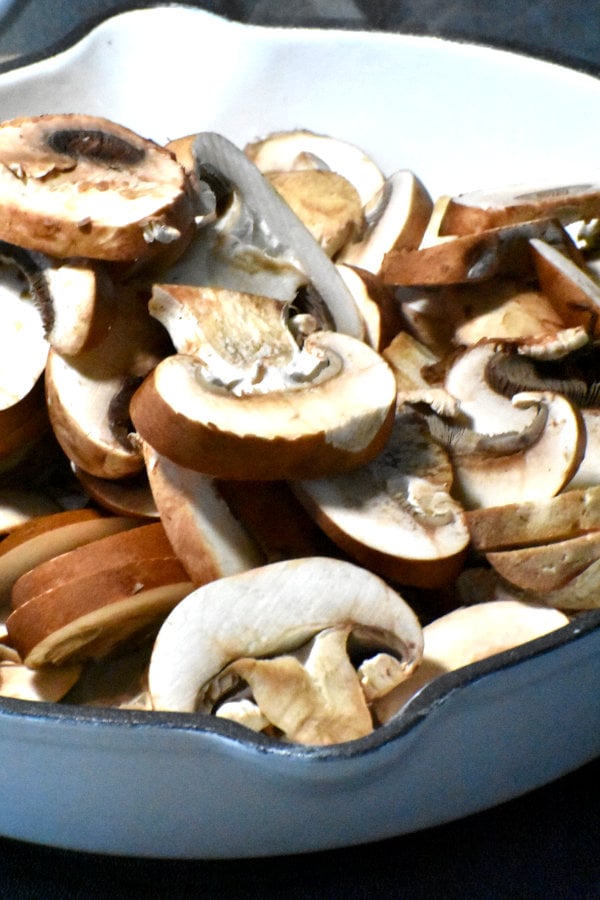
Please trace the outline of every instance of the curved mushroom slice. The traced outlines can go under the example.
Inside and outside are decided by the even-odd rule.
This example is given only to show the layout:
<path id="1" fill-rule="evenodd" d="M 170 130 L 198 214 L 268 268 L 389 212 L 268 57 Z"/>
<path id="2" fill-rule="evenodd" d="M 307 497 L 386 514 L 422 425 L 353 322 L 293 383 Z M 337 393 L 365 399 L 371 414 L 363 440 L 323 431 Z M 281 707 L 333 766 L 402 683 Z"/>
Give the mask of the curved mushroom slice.
<path id="1" fill-rule="evenodd" d="M 10 643 L 17 649 L 26 665 L 35 668 L 46 665 L 102 657 L 133 638 L 157 628 L 162 620 L 178 601 L 192 590 L 192 584 L 167 539 L 161 523 L 153 523 L 99 539 L 40 564 L 20 577 L 13 587 L 12 600 L 13 610 L 6 622 Z"/>
<path id="2" fill-rule="evenodd" d="M 49 428 L 49 421 L 46 407 L 43 378 L 40 378 L 29 392 L 20 400 L 0 410 L 0 471 L 15 466 L 31 448 L 35 446 L 36 440 L 46 433 Z"/>
<path id="3" fill-rule="evenodd" d="M 477 344 L 459 353 L 448 368 L 444 383 L 445 388 L 459 403 L 461 417 L 473 431 L 489 434 L 523 430 L 529 428 L 537 413 L 535 406 L 523 407 L 513 404 L 511 399 L 495 390 L 488 380 L 488 372 L 490 364 L 501 351 L 494 342 L 486 341 Z"/>
<path id="4" fill-rule="evenodd" d="M 173 610 L 159 631 L 150 661 L 149 684 L 154 708 L 188 712 L 212 707 L 214 700 L 213 680 L 231 663 L 240 658 L 263 658 L 287 653 L 300 647 L 321 631 L 341 626 L 349 629 L 358 641 L 375 643 L 400 660 L 404 677 L 408 676 L 419 662 L 422 643 L 422 632 L 416 616 L 400 596 L 375 575 L 350 563 L 323 557 L 310 557 L 302 559 L 278 562 L 208 584 L 196 590 Z"/>
<path id="5" fill-rule="evenodd" d="M 488 229 L 539 219 L 557 219 L 563 224 L 600 216 L 600 184 L 593 182 L 563 185 L 549 184 L 522 184 L 496 190 L 481 190 L 463 194 L 451 199 L 441 224 L 441 233 L 461 235 L 484 231 Z"/>
<path id="6" fill-rule="evenodd" d="M 163 527 L 171 544 L 193 583 L 199 585 L 218 578 L 246 570 L 264 562 L 262 555 L 240 522 L 235 518 L 210 477 L 177 465 L 145 444 L 143 450 L 147 474 Z"/>
<path id="7" fill-rule="evenodd" d="M 409 409 L 401 409 L 397 414 L 392 434 L 384 450 L 369 464 L 345 476 L 295 482 L 292 487 L 309 512 L 329 537 L 361 564 L 386 577 L 404 584 L 433 588 L 449 583 L 462 568 L 470 538 L 462 508 L 450 495 L 453 477 L 451 464 L 445 451 L 434 442 L 422 417 Z"/>
<path id="8" fill-rule="evenodd" d="M 131 443 L 128 436 L 131 430 L 128 409 L 130 396 L 150 370 L 168 353 L 172 352 L 172 344 L 161 326 L 149 316 L 147 308 L 148 297 L 143 293 L 123 288 L 112 328 L 98 345 L 73 357 L 66 357 L 53 350 L 49 354 L 46 369 L 46 388 L 49 417 L 56 437 L 68 458 L 82 469 L 98 477 L 117 478 L 129 476 L 144 469 L 142 455 Z"/>
<path id="9" fill-rule="evenodd" d="M 480 552 L 505 550 L 560 541 L 600 529 L 600 484 L 584 490 L 571 489 L 571 481 L 568 488 L 554 497 L 537 500 L 471 510 L 466 513 L 472 546 Z"/>
<path id="10" fill-rule="evenodd" d="M 531 243 L 538 280 L 543 291 L 557 309 L 567 326 L 583 326 L 590 334 L 596 334 L 600 328 L 600 285 L 591 272 L 587 271 L 584 263 L 575 261 L 559 249 L 540 239 L 532 239 Z"/>
<path id="11" fill-rule="evenodd" d="M 404 249 L 391 250 L 385 257 L 380 271 L 384 283 L 396 285 L 436 285 L 479 282 L 499 275 L 522 278 L 530 278 L 535 274 L 530 245 L 531 239 L 538 238 L 576 254 L 576 247 L 566 231 L 557 223 L 552 220 L 539 220 L 489 229 L 485 231 L 461 236 L 414 250 Z"/>
<path id="12" fill-rule="evenodd" d="M 167 150 L 121 126 L 100 117 L 58 114 L 11 120 L 3 123 L 0 130 L 0 239 L 61 258 L 86 257 L 113 260 L 132 260 L 149 257 L 166 244 L 186 239 L 193 224 L 193 208 L 184 171 Z"/>
<path id="13" fill-rule="evenodd" d="M 306 169 L 286 172 L 273 172 L 266 175 L 271 184 L 302 222 L 329 257 L 334 257 L 338 251 L 348 243 L 356 240 L 362 235 L 364 228 L 363 212 L 360 197 L 352 184 L 340 174 L 325 170 Z"/>
<path id="14" fill-rule="evenodd" d="M 366 232 L 362 238 L 346 246 L 338 256 L 337 261 L 361 268 L 376 274 L 380 272 L 386 253 L 392 250 L 411 250 L 419 247 L 433 212 L 433 202 L 426 188 L 414 174 L 407 170 L 400 170 L 388 177 L 377 196 L 371 203 L 371 209 L 368 217 Z"/>
<path id="15" fill-rule="evenodd" d="M 103 516 L 89 508 L 65 511 L 35 518 L 14 529 L 0 544 L 0 602 L 9 600 L 12 586 L 17 578 L 37 565 L 58 555 L 102 537 L 131 528 L 139 524 L 136 519 L 113 516 Z"/>
<path id="16" fill-rule="evenodd" d="M 82 666 L 76 664 L 49 668 L 35 671 L 20 663 L 0 661 L 0 697 L 8 697 L 21 700 L 45 702 L 58 702 L 64 697 L 77 681 L 80 675 Z"/>
<path id="17" fill-rule="evenodd" d="M 365 344 L 348 336 L 332 332 L 316 332 L 306 339 L 302 352 L 317 372 L 312 379 L 301 378 L 297 387 L 250 393 L 250 384 L 239 396 L 218 381 L 201 360 L 180 354 L 169 357 L 159 364 L 133 396 L 130 408 L 132 420 L 141 438 L 157 451 L 182 466 L 226 479 L 275 480 L 320 476 L 355 468 L 375 456 L 385 444 L 391 430 L 396 393 L 393 373 L 381 357 Z"/>
<path id="18" fill-rule="evenodd" d="M 325 135 L 305 130 L 274 132 L 262 139 L 246 144 L 244 153 L 262 173 L 293 171 L 305 169 L 319 169 L 330 170 L 344 176 L 358 191 L 362 206 L 369 204 L 382 188 L 384 183 L 384 176 L 375 162 L 360 148 L 349 142 Z"/>
<path id="19" fill-rule="evenodd" d="M 514 600 L 497 600 L 456 609 L 437 619 L 424 627 L 424 649 L 422 663 L 412 676 L 373 704 L 378 721 L 384 723 L 403 708 L 424 686 L 439 676 L 471 664 L 540 637 L 568 624 L 569 618 L 561 612 L 536 604 Z"/>
<path id="20" fill-rule="evenodd" d="M 278 265 L 283 261 L 303 277 L 304 281 L 321 297 L 336 330 L 359 338 L 363 337 L 363 324 L 352 298 L 330 259 L 288 205 L 245 154 L 220 134 L 206 132 L 196 135 L 193 146 L 197 177 L 200 182 L 214 188 L 215 196 L 226 187 L 227 193 L 241 204 L 244 233 L 234 237 L 233 248 L 235 254 L 241 254 L 246 267 L 257 267 L 256 252 L 258 250 L 263 260 Z M 286 299 L 277 294 L 277 299 Z"/>
<path id="21" fill-rule="evenodd" d="M 439 420 L 430 418 L 430 426 L 443 445 L 448 447 L 455 471 L 455 492 L 466 509 L 539 499 L 554 496 L 568 483 L 580 462 L 584 448 L 585 436 L 577 410 L 561 395 L 550 392 L 531 392 L 515 395 L 513 403 L 527 407 L 532 405 L 538 409 L 538 414 L 529 427 L 520 433 L 485 435 L 450 428 Z"/>
<path id="22" fill-rule="evenodd" d="M 118 516 L 131 516 L 140 519 L 154 520 L 160 517 L 144 470 L 134 475 L 116 480 L 97 477 L 73 465 L 73 471 L 78 480 L 91 499 L 100 507 Z"/>
<path id="23" fill-rule="evenodd" d="M 529 546 L 485 553 L 487 560 L 503 579 L 520 589 L 542 595 L 562 588 L 593 563 L 600 559 L 600 530 L 540 546 Z"/>
<path id="24" fill-rule="evenodd" d="M 44 323 L 39 309 L 20 268 L 16 268 L 3 253 L 0 271 L 0 410 L 4 410 L 16 404 L 30 393 L 43 373 L 49 349 L 45 334 Z"/>
<path id="25" fill-rule="evenodd" d="M 390 343 L 404 325 L 400 307 L 392 290 L 386 286 L 371 272 L 342 263 L 336 263 L 336 268 L 352 295 L 363 321 L 365 330 L 364 341 L 379 352 Z"/>
<path id="26" fill-rule="evenodd" d="M 581 462 L 567 486 L 568 490 L 592 488 L 600 483 L 600 408 L 585 408 L 579 410 L 585 433 L 585 450 Z"/>

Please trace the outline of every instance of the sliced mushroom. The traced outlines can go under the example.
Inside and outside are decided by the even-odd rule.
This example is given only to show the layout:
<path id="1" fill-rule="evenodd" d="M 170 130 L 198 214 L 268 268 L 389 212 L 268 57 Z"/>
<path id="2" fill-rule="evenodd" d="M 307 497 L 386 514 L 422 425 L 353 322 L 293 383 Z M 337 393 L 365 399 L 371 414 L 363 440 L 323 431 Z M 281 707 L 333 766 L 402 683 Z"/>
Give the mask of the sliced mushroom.
<path id="1" fill-rule="evenodd" d="M 586 271 L 585 263 L 577 262 L 557 248 L 540 239 L 532 239 L 531 243 L 538 278 L 541 288 L 559 312 L 564 322 L 570 326 L 583 326 L 591 334 L 597 333 L 600 328 L 600 285 L 590 271 Z"/>
<path id="2" fill-rule="evenodd" d="M 433 418 L 429 421 L 438 439 L 448 448 L 454 465 L 456 494 L 467 509 L 531 500 L 554 496 L 568 483 L 580 462 L 584 449 L 585 436 L 577 410 L 561 395 L 549 392 L 531 392 L 515 395 L 512 402 L 525 408 L 533 406 L 539 410 L 531 425 L 519 433 L 488 435 L 478 435 L 468 430 L 453 429 Z"/>
<path id="3" fill-rule="evenodd" d="M 43 379 L 39 378 L 31 390 L 20 400 L 0 410 L 0 469 L 4 470 L 15 467 L 36 445 L 37 440 L 43 436 L 49 429 L 49 421 L 46 408 Z"/>
<path id="4" fill-rule="evenodd" d="M 167 539 L 159 522 L 102 538 L 43 562 L 20 577 L 13 586 L 12 597 L 13 610 L 6 622 L 10 643 L 17 649 L 26 665 L 32 668 L 101 657 L 141 634 L 157 629 L 161 621 L 180 599 L 192 590 L 192 584 Z"/>
<path id="5" fill-rule="evenodd" d="M 554 218 L 566 224 L 580 220 L 600 216 L 600 185 L 593 182 L 563 185 L 551 184 L 522 184 L 496 190 L 479 190 L 453 197 L 449 203 L 441 225 L 441 234 L 469 234 L 489 229 L 533 220 Z"/>
<path id="6" fill-rule="evenodd" d="M 136 519 L 116 516 L 103 516 L 91 509 L 76 509 L 43 516 L 38 516 L 15 529 L 0 543 L 0 602 L 9 600 L 12 586 L 16 579 L 37 565 L 60 554 L 110 534 L 120 532 L 139 524 Z"/>
<path id="7" fill-rule="evenodd" d="M 383 284 L 376 276 L 365 270 L 342 263 L 336 263 L 336 267 L 353 298 L 363 320 L 365 332 L 364 341 L 379 352 L 388 345 L 403 325 L 400 307 L 391 289 Z"/>
<path id="8" fill-rule="evenodd" d="M 217 353 L 213 369 L 199 358 L 178 354 L 164 359 L 144 381 L 131 400 L 130 413 L 137 432 L 152 448 L 180 465 L 224 479 L 276 480 L 323 475 L 355 468 L 378 453 L 390 435 L 395 401 L 395 376 L 382 358 L 364 343 L 336 332 L 317 332 L 308 336 L 298 355 L 287 341 L 286 352 L 276 348 L 287 362 L 283 367 L 255 365 L 257 389 L 242 368 L 223 365 Z M 253 346 L 253 341 L 239 330 L 240 340 L 231 347 L 234 363 L 237 354 Z M 228 349 L 223 342 L 218 348 L 227 361 Z"/>
<path id="9" fill-rule="evenodd" d="M 105 119 L 91 116 L 58 114 L 11 120 L 3 123 L 0 132 L 0 239 L 59 258 L 85 257 L 115 260 L 132 260 L 150 256 L 164 244 L 186 240 L 193 223 L 193 209 L 184 171 L 169 152 L 129 130 Z"/>
<path id="10" fill-rule="evenodd" d="M 531 546 L 560 541 L 593 531 L 600 530 L 600 485 L 578 490 L 569 488 L 553 497 L 519 503 L 505 504 L 468 511 L 466 515 L 473 547 L 482 552 L 511 549 L 527 545 Z"/>
<path id="11" fill-rule="evenodd" d="M 173 463 L 145 444 L 143 450 L 147 474 L 162 524 L 171 544 L 193 583 L 199 585 L 214 579 L 246 570 L 265 561 L 249 534 L 234 516 L 221 496 L 212 478 Z"/>
<path id="12" fill-rule="evenodd" d="M 292 485 L 298 497 L 323 530 L 354 559 L 377 573 L 401 583 L 431 588 L 449 583 L 463 566 L 469 539 L 469 534 L 462 508 L 450 495 L 453 477 L 451 464 L 445 452 L 432 438 L 423 418 L 407 407 L 397 413 L 393 432 L 384 450 L 370 463 L 347 475 L 296 482 Z"/>
<path id="13" fill-rule="evenodd" d="M 424 638 L 424 652 L 421 664 L 412 676 L 374 704 L 376 715 L 381 724 L 386 722 L 399 711 L 427 684 L 442 675 L 533 640 L 568 624 L 568 616 L 554 609 L 548 609 L 541 605 L 515 600 L 499 600 L 456 609 L 426 625 L 423 630 Z"/>
<path id="14" fill-rule="evenodd" d="M 35 671 L 20 663 L 0 661 L 0 697 L 8 697 L 21 700 L 47 702 L 59 702 L 75 684 L 81 673 L 81 666 L 77 664 Z"/>
<path id="15" fill-rule="evenodd" d="M 412 671 L 420 659 L 422 632 L 416 616 L 400 596 L 375 575 L 350 563 L 323 557 L 309 557 L 303 559 L 278 562 L 208 584 L 196 590 L 173 610 L 159 631 L 150 662 L 149 682 L 154 708 L 188 712 L 206 708 L 206 696 L 213 680 L 234 660 L 247 657 L 262 658 L 288 653 L 304 644 L 319 632 L 338 626 L 348 627 L 358 641 L 374 642 L 401 660 L 405 676 Z"/>
<path id="16" fill-rule="evenodd" d="M 378 166 L 363 150 L 351 143 L 339 139 L 305 130 L 296 130 L 272 133 L 266 137 L 246 144 L 244 152 L 259 170 L 264 173 L 288 171 L 296 171 L 304 169 L 324 169 L 339 173 L 354 185 L 359 194 L 363 206 L 367 205 L 380 191 L 384 182 L 384 177 Z"/>
<path id="17" fill-rule="evenodd" d="M 118 516 L 131 516 L 141 519 L 155 520 L 160 517 L 144 470 L 134 475 L 116 480 L 97 477 L 73 465 L 74 473 L 89 497 L 101 508 Z"/>
<path id="18" fill-rule="evenodd" d="M 407 170 L 400 170 L 388 177 L 379 193 L 377 201 L 372 201 L 365 234 L 362 238 L 345 247 L 336 261 L 361 268 L 376 274 L 380 272 L 386 253 L 392 250 L 406 249 L 411 250 L 419 247 L 433 211 L 433 202 L 426 188 L 414 174 Z"/>
<path id="19" fill-rule="evenodd" d="M 539 546 L 529 546 L 486 553 L 487 560 L 503 579 L 520 589 L 542 595 L 554 591 L 563 587 L 579 574 L 600 558 L 600 531 L 595 531 L 567 539 Z"/>
<path id="20" fill-rule="evenodd" d="M 363 211 L 359 194 L 351 183 L 340 174 L 327 170 L 306 169 L 297 171 L 273 172 L 267 175 L 268 180 L 306 227 L 328 256 L 333 257 L 346 245 L 358 239 L 364 231 Z"/>
<path id="21" fill-rule="evenodd" d="M 290 655 L 280 656 L 272 660 L 241 658 L 231 663 L 222 674 L 226 677 L 230 674 L 242 678 L 250 687 L 258 708 L 269 724 L 279 730 L 287 740 L 302 744 L 325 745 L 357 739 L 371 733 L 374 724 L 356 672 L 348 656 L 346 646 L 351 627 L 338 627 L 324 630 L 316 635 L 305 663 Z"/>
<path id="22" fill-rule="evenodd" d="M 489 229 L 479 233 L 462 235 L 451 240 L 437 243 L 414 250 L 403 249 L 391 250 L 384 258 L 381 273 L 384 283 L 396 285 L 433 285 L 478 282 L 500 275 L 512 277 L 526 278 L 534 276 L 534 267 L 529 243 L 532 238 L 540 238 L 553 245 L 566 248 L 568 252 L 576 254 L 576 248 L 568 234 L 561 226 L 552 220 L 541 220 Z"/>
<path id="23" fill-rule="evenodd" d="M 48 412 L 55 435 L 68 458 L 83 470 L 99 477 L 110 478 L 127 477 L 143 469 L 142 455 L 127 437 L 132 430 L 128 409 L 130 396 L 145 376 L 167 353 L 172 352 L 172 345 L 164 329 L 148 315 L 147 306 L 148 298 L 143 292 L 122 288 L 120 301 L 113 326 L 98 345 L 73 357 L 66 357 L 53 350 L 49 354 L 46 369 L 46 385 Z"/>
<path id="24" fill-rule="evenodd" d="M 269 260 L 276 265 L 283 261 L 301 273 L 305 283 L 313 288 L 323 300 L 336 330 L 360 338 L 363 334 L 363 324 L 352 298 L 342 281 L 332 262 L 288 205 L 245 154 L 221 135 L 210 133 L 200 133 L 194 138 L 193 151 L 196 162 L 196 174 L 200 182 L 215 186 L 215 192 L 222 191 L 224 183 L 233 201 L 241 204 L 245 234 L 235 236 L 234 247 L 236 254 L 242 253 L 242 263 L 256 267 L 256 250 L 262 258 L 261 267 Z M 241 289 L 255 293 L 254 287 Z M 286 299 L 277 294 L 278 299 Z"/>

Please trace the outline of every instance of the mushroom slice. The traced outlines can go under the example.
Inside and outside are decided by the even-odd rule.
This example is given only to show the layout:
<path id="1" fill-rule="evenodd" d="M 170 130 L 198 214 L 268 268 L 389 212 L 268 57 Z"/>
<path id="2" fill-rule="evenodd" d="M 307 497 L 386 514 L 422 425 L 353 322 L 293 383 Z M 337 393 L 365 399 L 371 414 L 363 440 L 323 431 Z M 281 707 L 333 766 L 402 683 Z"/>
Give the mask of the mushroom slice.
<path id="1" fill-rule="evenodd" d="M 324 557 L 308 557 L 274 563 L 202 586 L 179 604 L 166 619 L 157 636 L 150 663 L 149 684 L 154 708 L 186 712 L 206 708 L 206 696 L 213 680 L 234 660 L 248 657 L 261 658 L 288 653 L 304 644 L 322 630 L 344 626 L 361 641 L 373 640 L 401 659 L 406 677 L 419 664 L 422 642 L 422 632 L 416 616 L 400 595 L 372 573 L 348 562 Z"/>
<path id="2" fill-rule="evenodd" d="M 427 228 L 433 209 L 433 202 L 426 188 L 414 174 L 407 170 L 400 170 L 388 177 L 378 194 L 376 200 L 372 201 L 365 234 L 358 240 L 346 246 L 338 256 L 336 261 L 361 268 L 376 274 L 380 272 L 386 253 L 393 250 L 418 248 Z"/>
<path id="3" fill-rule="evenodd" d="M 288 205 L 245 154 L 220 134 L 206 132 L 196 135 L 193 147 L 198 179 L 219 191 L 224 183 L 243 204 L 246 223 L 246 237 L 242 244 L 248 248 L 256 247 L 273 260 L 285 260 L 304 276 L 305 281 L 322 297 L 336 330 L 359 338 L 363 337 L 363 324 L 353 300 L 330 259 Z M 235 241 L 239 253 L 240 237 Z"/>
<path id="4" fill-rule="evenodd" d="M 600 285 L 590 270 L 586 271 L 585 263 L 578 263 L 556 247 L 540 239 L 532 239 L 531 242 L 538 279 L 542 290 L 555 306 L 566 324 L 570 326 L 583 326 L 592 334 L 597 333 L 600 328 Z"/>
<path id="5" fill-rule="evenodd" d="M 535 406 L 524 407 L 513 404 L 511 399 L 495 390 L 488 380 L 489 367 L 498 354 L 502 352 L 493 341 L 482 341 L 456 355 L 447 371 L 444 384 L 446 389 L 459 403 L 461 417 L 473 431 L 489 434 L 513 431 L 517 432 L 530 426 L 537 413 Z"/>
<path id="6" fill-rule="evenodd" d="M 390 342 L 403 326 L 401 311 L 392 291 L 389 287 L 382 284 L 378 277 L 367 270 L 336 262 L 336 268 L 353 297 L 363 321 L 365 330 L 364 341 L 379 352 Z"/>
<path id="7" fill-rule="evenodd" d="M 100 508 L 118 516 L 134 517 L 138 519 L 155 520 L 160 517 L 144 470 L 134 475 L 116 480 L 97 477 L 86 472 L 75 465 L 72 465 L 73 472 L 87 494 Z"/>
<path id="8" fill-rule="evenodd" d="M 148 297 L 142 292 L 123 288 L 113 326 L 99 344 L 73 357 L 66 357 L 54 350 L 50 352 L 46 367 L 46 390 L 49 417 L 56 437 L 67 457 L 80 468 L 98 477 L 109 478 L 127 477 L 143 469 L 142 455 L 128 439 L 132 430 L 128 410 L 130 396 L 144 377 L 167 353 L 172 352 L 172 345 L 162 327 L 149 316 L 147 308 Z"/>
<path id="9" fill-rule="evenodd" d="M 294 482 L 293 487 L 300 500 L 322 529 L 355 560 L 383 576 L 404 584 L 433 588 L 449 583 L 462 568 L 469 540 L 469 534 L 462 508 L 450 495 L 453 477 L 451 464 L 445 451 L 432 439 L 424 419 L 409 407 L 397 413 L 392 434 L 385 448 L 373 461 L 348 475 Z"/>
<path id="10" fill-rule="evenodd" d="M 375 162 L 362 150 L 350 142 L 305 130 L 293 130 L 273 133 L 262 139 L 246 144 L 244 151 L 247 156 L 261 172 L 265 173 L 311 169 L 321 169 L 330 170 L 343 176 L 354 185 L 360 196 L 362 205 L 366 206 L 380 191 L 384 182 L 384 176 Z"/>
<path id="11" fill-rule="evenodd" d="M 35 668 L 49 664 L 59 665 L 68 661 L 79 661 L 101 657 L 135 637 L 157 628 L 162 620 L 178 601 L 192 590 L 192 584 L 167 539 L 161 523 L 154 523 L 105 537 L 62 554 L 37 566 L 21 576 L 13 586 L 12 599 L 13 610 L 6 622 L 10 643 L 17 649 L 26 665 Z"/>
<path id="12" fill-rule="evenodd" d="M 0 239 L 59 258 L 86 257 L 113 260 L 132 260 L 149 257 L 165 244 L 185 239 L 193 224 L 193 212 L 185 172 L 169 152 L 132 131 L 105 119 L 91 116 L 59 114 L 9 120 L 0 126 Z"/>
<path id="13" fill-rule="evenodd" d="M 372 719 L 355 670 L 347 654 L 346 647 L 350 631 L 349 626 L 324 629 L 314 637 L 307 661 L 303 664 L 293 656 L 280 656 L 270 660 L 242 658 L 231 663 L 224 671 L 223 675 L 232 674 L 242 678 L 249 686 L 259 709 L 270 724 L 278 729 L 286 739 L 297 743 L 315 745 L 327 745 L 360 738 L 373 731 Z"/>
<path id="14" fill-rule="evenodd" d="M 520 184 L 497 190 L 483 190 L 462 194 L 450 200 L 441 224 L 441 233 L 461 235 L 484 231 L 488 229 L 539 219 L 557 219 L 563 224 L 600 216 L 600 184 L 591 181 L 567 185 L 547 184 Z"/>
<path id="15" fill-rule="evenodd" d="M 468 511 L 466 515 L 473 547 L 480 552 L 512 549 L 526 545 L 531 546 L 560 541 L 600 529 L 600 485 L 578 490 L 569 488 L 554 497 L 520 503 L 507 504 Z"/>
<path id="16" fill-rule="evenodd" d="M 581 461 L 576 471 L 567 486 L 569 490 L 585 489 L 600 485 L 600 408 L 585 408 L 579 410 L 585 432 L 585 450 Z"/>
<path id="17" fill-rule="evenodd" d="M 44 322 L 39 308 L 20 267 L 16 267 L 4 252 L 0 262 L 0 412 L 18 403 L 30 393 L 43 373 L 49 349 L 45 334 Z"/>
<path id="18" fill-rule="evenodd" d="M 0 602 L 9 600 L 11 587 L 18 577 L 37 565 L 62 553 L 110 534 L 120 532 L 139 524 L 136 519 L 116 516 L 104 516 L 90 508 L 64 511 L 34 518 L 15 529 L 0 544 Z"/>
<path id="19" fill-rule="evenodd" d="M 81 672 L 81 665 L 75 664 L 49 668 L 35 671 L 20 663 L 1 661 L 0 666 L 0 696 L 29 701 L 52 702 L 58 702 L 64 697 L 77 681 Z"/>
<path id="20" fill-rule="evenodd" d="M 290 376 L 285 389 L 281 389 L 281 369 L 270 379 L 276 389 L 258 393 L 245 388 L 239 396 L 215 377 L 201 359 L 179 354 L 164 359 L 144 381 L 131 400 L 130 413 L 139 436 L 160 453 L 182 466 L 226 479 L 275 480 L 320 476 L 354 468 L 376 455 L 384 445 L 391 430 L 396 391 L 393 373 L 384 360 L 363 342 L 336 332 L 317 332 L 307 337 L 301 352 L 315 374 L 312 378 L 300 375 L 294 387 Z M 264 376 L 265 387 L 269 386 L 269 367 Z"/>
<path id="21" fill-rule="evenodd" d="M 580 418 L 575 408 L 562 395 L 549 392 L 531 392 L 515 395 L 512 402 L 520 406 L 537 408 L 538 412 L 531 425 L 519 433 L 484 435 L 450 428 L 434 418 L 430 418 L 430 425 L 439 440 L 449 449 L 455 472 L 455 491 L 466 509 L 546 498 L 556 495 L 570 480 L 582 458 L 585 437 Z"/>
<path id="22" fill-rule="evenodd" d="M 193 583 L 199 585 L 214 579 L 250 569 L 264 561 L 258 549 L 239 521 L 235 518 L 210 477 L 177 465 L 144 444 L 143 450 L 148 479 L 163 526 L 171 544 Z"/>
<path id="23" fill-rule="evenodd" d="M 281 172 L 272 172 L 267 175 L 268 180 L 306 227 L 328 256 L 333 257 L 348 243 L 357 240 L 362 234 L 364 230 L 363 210 L 358 192 L 350 182 L 340 174 L 328 170 L 306 169 L 297 171 Z"/>
<path id="24" fill-rule="evenodd" d="M 529 279 L 535 273 L 529 243 L 532 238 L 541 238 L 551 244 L 566 248 L 572 253 L 576 253 L 576 247 L 566 231 L 557 223 L 552 220 L 538 220 L 489 229 L 483 232 L 458 236 L 450 241 L 441 242 L 414 250 L 397 249 L 387 252 L 382 265 L 381 274 L 384 283 L 396 285 L 434 285 L 479 282 L 499 275 Z"/>
<path id="25" fill-rule="evenodd" d="M 26 455 L 29 449 L 35 446 L 37 439 L 42 437 L 49 429 L 49 422 L 45 400 L 43 379 L 39 378 L 29 392 L 20 400 L 0 410 L 0 469 L 12 468 Z"/>
<path id="26" fill-rule="evenodd" d="M 385 723 L 427 684 L 442 675 L 536 639 L 568 624 L 569 620 L 567 616 L 555 609 L 549 609 L 541 605 L 517 600 L 497 600 L 456 609 L 435 620 L 423 628 L 424 650 L 422 662 L 412 676 L 373 704 L 378 721 Z"/>
<path id="27" fill-rule="evenodd" d="M 541 546 L 529 546 L 499 551 L 488 552 L 485 557 L 499 575 L 511 584 L 525 591 L 530 591 L 541 595 L 561 588 L 600 558 L 600 531 L 596 531 Z"/>

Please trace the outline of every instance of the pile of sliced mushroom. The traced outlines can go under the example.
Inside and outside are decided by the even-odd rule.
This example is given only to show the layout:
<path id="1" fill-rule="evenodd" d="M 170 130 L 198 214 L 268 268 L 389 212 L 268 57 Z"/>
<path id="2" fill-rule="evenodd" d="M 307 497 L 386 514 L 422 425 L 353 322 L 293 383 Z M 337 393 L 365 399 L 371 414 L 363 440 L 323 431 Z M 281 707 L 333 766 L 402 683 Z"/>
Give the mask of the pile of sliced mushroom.
<path id="1" fill-rule="evenodd" d="M 25 699 L 215 715 L 278 740 L 317 745 L 357 740 L 388 721 L 428 684 L 447 672 L 545 635 L 600 602 L 600 354 L 600 184 L 530 185 L 435 199 L 412 171 L 385 174 L 362 150 L 344 141 L 306 131 L 276 133 L 238 148 L 222 135 L 200 131 L 161 147 L 121 126 L 92 116 L 47 115 L 0 124 L 0 289 L 5 317 L 0 392 L 0 586 L 3 608 L 0 648 L 0 695 Z"/>

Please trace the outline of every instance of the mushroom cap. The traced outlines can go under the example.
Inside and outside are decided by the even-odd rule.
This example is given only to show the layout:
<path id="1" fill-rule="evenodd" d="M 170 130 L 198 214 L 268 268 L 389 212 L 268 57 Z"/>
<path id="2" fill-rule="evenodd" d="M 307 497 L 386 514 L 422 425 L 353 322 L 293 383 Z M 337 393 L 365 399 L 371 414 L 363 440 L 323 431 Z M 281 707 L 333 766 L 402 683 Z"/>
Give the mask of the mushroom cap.
<path id="1" fill-rule="evenodd" d="M 392 652 L 400 655 L 407 674 L 417 665 L 421 654 L 422 632 L 416 616 L 400 596 L 375 575 L 353 564 L 323 556 L 274 563 L 200 587 L 177 605 L 164 622 L 157 636 L 149 667 L 149 684 L 154 708 L 190 712 L 197 709 L 204 688 L 229 663 L 243 657 L 261 658 L 297 648 L 319 632 L 337 625 L 348 625 L 360 635 L 363 631 L 376 635 L 378 644 L 386 643 Z"/>

